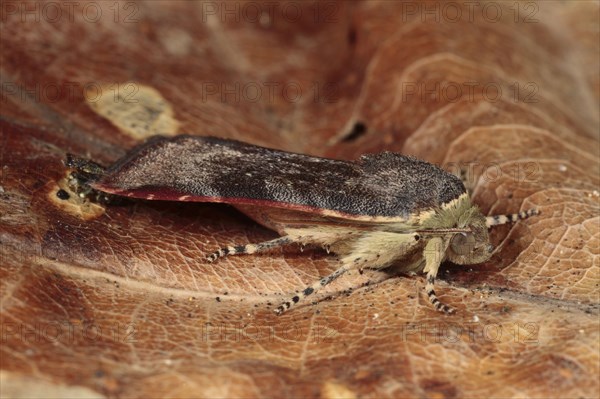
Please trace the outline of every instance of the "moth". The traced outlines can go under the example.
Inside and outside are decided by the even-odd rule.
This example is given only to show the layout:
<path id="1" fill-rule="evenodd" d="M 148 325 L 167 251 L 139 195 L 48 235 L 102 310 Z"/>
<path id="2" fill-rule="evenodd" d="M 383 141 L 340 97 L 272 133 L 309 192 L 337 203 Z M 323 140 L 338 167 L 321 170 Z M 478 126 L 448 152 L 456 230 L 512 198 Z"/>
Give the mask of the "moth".
<path id="1" fill-rule="evenodd" d="M 446 260 L 461 265 L 482 263 L 490 258 L 493 250 L 487 228 L 527 218 L 540 212 L 534 209 L 507 215 L 485 216 L 472 201 L 460 178 L 430 163 L 411 157 L 389 152 L 364 155 L 356 161 L 335 160 L 276 150 L 220 138 L 182 135 L 170 138 L 158 136 L 137 147 L 106 169 L 91 161 L 68 156 L 66 165 L 72 169 L 71 184 L 82 197 L 92 197 L 107 203 L 111 196 L 156 200 L 224 203 L 232 205 L 259 223 L 277 232 L 281 237 L 265 242 L 223 247 L 206 258 L 210 263 L 226 256 L 258 253 L 293 243 L 318 245 L 338 255 L 341 266 L 331 274 L 298 291 L 276 309 L 275 313 L 280 315 L 349 271 L 366 268 L 381 269 L 400 263 L 402 272 L 426 273 L 425 293 L 437 311 L 452 313 L 454 309 L 439 301 L 434 290 L 435 280 L 441 263 Z"/>

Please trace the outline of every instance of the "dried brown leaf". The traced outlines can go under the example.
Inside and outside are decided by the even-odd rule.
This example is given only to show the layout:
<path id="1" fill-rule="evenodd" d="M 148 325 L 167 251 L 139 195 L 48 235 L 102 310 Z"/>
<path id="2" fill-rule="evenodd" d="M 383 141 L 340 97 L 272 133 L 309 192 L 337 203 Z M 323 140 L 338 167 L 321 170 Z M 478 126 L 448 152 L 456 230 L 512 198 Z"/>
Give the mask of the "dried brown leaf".
<path id="1" fill-rule="evenodd" d="M 599 397 L 599 327 L 598 319 L 600 250 L 598 108 L 600 98 L 598 4 L 594 2 L 487 3 L 486 4 L 372 2 L 284 2 L 253 20 L 255 3 L 229 3 L 235 14 L 227 14 L 220 2 L 77 3 L 72 9 L 61 3 L 6 2 L 2 4 L 2 86 L 0 214 L 0 321 L 2 329 L 0 385 L 3 397 L 60 396 L 67 397 L 490 397 Z M 336 269 L 336 262 L 321 251 L 291 247 L 265 255 L 228 258 L 214 265 L 203 262 L 204 255 L 223 245 L 262 241 L 276 236 L 226 205 L 143 202 L 107 208 L 55 197 L 67 173 L 62 163 L 66 151 L 86 155 L 105 165 L 118 158 L 140 138 L 157 130 L 232 138 L 283 149 L 342 158 L 383 150 L 407 152 L 452 169 L 467 168 L 474 197 L 485 213 L 506 213 L 537 206 L 543 215 L 493 231 L 492 240 L 498 247 L 491 261 L 468 268 L 445 264 L 439 294 L 460 312 L 451 318 L 433 311 L 422 294 L 423 277 L 388 277 L 380 273 L 350 274 L 326 290 L 336 298 L 299 308 L 279 318 L 270 312 L 282 296 Z M 116 100 L 90 103 L 91 88 Z M 134 107 L 122 99 L 136 99 L 136 88 L 146 93 Z M 347 295 L 339 292 L 374 281 Z M 102 11 L 98 21 L 90 14 L 93 7 Z M 50 7 L 63 12 L 57 18 Z"/>

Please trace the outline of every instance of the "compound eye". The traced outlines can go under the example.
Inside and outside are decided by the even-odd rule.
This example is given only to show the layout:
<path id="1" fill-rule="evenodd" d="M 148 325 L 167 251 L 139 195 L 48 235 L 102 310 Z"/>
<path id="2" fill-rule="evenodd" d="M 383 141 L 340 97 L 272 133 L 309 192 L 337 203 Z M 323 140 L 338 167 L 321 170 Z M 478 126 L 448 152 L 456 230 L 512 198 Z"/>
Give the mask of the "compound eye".
<path id="1" fill-rule="evenodd" d="M 461 255 L 466 255 L 472 252 L 475 248 L 476 241 L 474 235 L 471 233 L 459 233 L 452 238 L 451 243 L 451 247 L 454 253 Z"/>

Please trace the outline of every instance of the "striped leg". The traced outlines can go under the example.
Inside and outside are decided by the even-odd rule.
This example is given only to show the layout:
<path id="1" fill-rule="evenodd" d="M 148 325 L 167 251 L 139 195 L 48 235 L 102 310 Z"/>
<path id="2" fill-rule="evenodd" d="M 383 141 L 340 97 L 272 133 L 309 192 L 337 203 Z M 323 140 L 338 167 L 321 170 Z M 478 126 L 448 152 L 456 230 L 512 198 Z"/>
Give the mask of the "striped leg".
<path id="1" fill-rule="evenodd" d="M 346 248 L 338 247 L 336 251 L 341 257 L 342 266 L 328 276 L 320 279 L 310 286 L 306 287 L 301 293 L 292 297 L 286 302 L 280 305 L 275 311 L 276 315 L 280 315 L 298 303 L 303 299 L 329 284 L 336 279 L 345 273 L 352 270 L 361 270 L 365 267 L 373 269 L 381 269 L 390 265 L 397 259 L 403 258 L 412 251 L 416 246 L 420 244 L 420 234 L 412 233 L 403 234 L 390 232 L 369 232 L 354 241 Z"/>
<path id="2" fill-rule="evenodd" d="M 248 254 L 252 254 L 263 251 L 290 243 L 292 241 L 287 236 L 283 236 L 276 239 L 256 244 L 251 244 L 235 246 L 229 246 L 221 249 L 213 253 L 206 258 L 207 261 L 212 263 L 218 259 L 229 255 Z"/>
<path id="3" fill-rule="evenodd" d="M 436 237 L 429 241 L 424 250 L 424 255 L 426 264 L 424 270 L 427 274 L 427 281 L 425 287 L 426 292 L 429 300 L 436 310 L 447 314 L 451 314 L 456 310 L 442 303 L 437 297 L 434 289 L 435 279 L 448 244 L 441 237 Z"/>
<path id="4" fill-rule="evenodd" d="M 306 288 L 299 294 L 294 296 L 287 301 L 281 304 L 274 312 L 278 315 L 280 315 L 289 309 L 301 300 L 312 294 L 316 292 L 323 287 L 327 285 L 348 271 L 357 267 L 353 265 L 344 265 L 328 276 L 321 279 L 316 282 L 310 286 Z"/>
<path id="5" fill-rule="evenodd" d="M 486 217 L 486 226 L 489 228 L 493 226 L 501 225 L 503 224 L 516 222 L 516 221 L 528 218 L 535 215 L 539 215 L 541 213 L 536 209 L 531 209 L 514 214 L 502 215 L 498 215 L 490 216 Z"/>
<path id="6" fill-rule="evenodd" d="M 455 312 L 455 309 L 439 301 L 434 290 L 435 276 L 432 272 L 427 274 L 427 282 L 425 288 L 429 300 L 434 307 L 439 311 L 447 314 L 451 314 Z"/>

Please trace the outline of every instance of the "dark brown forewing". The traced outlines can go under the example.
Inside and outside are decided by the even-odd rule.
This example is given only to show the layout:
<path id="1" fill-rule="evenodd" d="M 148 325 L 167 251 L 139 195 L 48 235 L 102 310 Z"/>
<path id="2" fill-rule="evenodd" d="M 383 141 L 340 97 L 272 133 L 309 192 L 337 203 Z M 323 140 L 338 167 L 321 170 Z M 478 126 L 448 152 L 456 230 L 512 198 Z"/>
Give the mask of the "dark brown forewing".
<path id="1" fill-rule="evenodd" d="M 209 137 L 180 136 L 173 138 L 156 138 L 132 151 L 108 169 L 106 175 L 93 186 L 103 191 L 140 198 L 258 205 L 352 216 L 405 218 L 426 208 L 433 208 L 456 198 L 466 190 L 458 178 L 426 162 L 394 153 L 383 153 L 364 156 L 357 162 L 340 161 L 269 149 L 235 141 Z"/>

